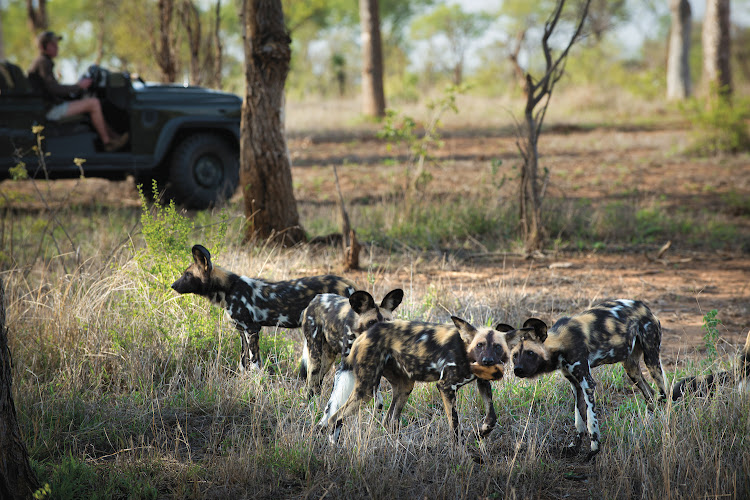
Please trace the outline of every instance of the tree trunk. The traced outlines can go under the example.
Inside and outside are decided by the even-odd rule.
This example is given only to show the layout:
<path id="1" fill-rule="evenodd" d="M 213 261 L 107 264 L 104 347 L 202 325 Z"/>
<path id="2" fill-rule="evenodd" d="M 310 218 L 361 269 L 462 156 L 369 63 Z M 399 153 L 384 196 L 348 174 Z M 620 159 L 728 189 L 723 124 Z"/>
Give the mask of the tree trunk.
<path id="1" fill-rule="evenodd" d="M 525 249 L 528 254 L 541 250 L 546 235 L 542 220 L 542 205 L 546 183 L 546 179 L 540 183 L 538 175 L 539 159 L 538 142 L 542 124 L 555 86 L 564 74 L 565 61 L 572 46 L 579 38 L 586 19 L 591 0 L 586 0 L 581 8 L 576 28 L 570 39 L 566 48 L 554 59 L 549 42 L 561 18 L 566 0 L 557 0 L 555 8 L 545 24 L 542 40 L 542 46 L 547 70 L 540 79 L 535 81 L 530 73 L 526 72 L 524 90 L 526 101 L 524 116 L 524 137 L 519 137 L 517 143 L 522 159 L 519 195 L 519 217 L 523 232 Z M 541 109 L 534 111 L 539 104 Z"/>
<path id="2" fill-rule="evenodd" d="M 152 35 L 151 42 L 155 60 L 161 71 L 161 81 L 164 83 L 171 83 L 175 81 L 177 73 L 176 50 L 177 44 L 173 32 L 172 23 L 174 8 L 174 0 L 158 0 L 158 38 Z"/>
<path id="3" fill-rule="evenodd" d="M 94 64 L 101 65 L 104 55 L 104 47 L 105 33 L 107 30 L 105 26 L 106 20 L 106 14 L 108 10 L 106 7 L 105 2 L 100 2 L 98 6 L 99 10 L 96 14 L 96 24 L 94 29 L 95 33 L 96 43 Z"/>
<path id="4" fill-rule="evenodd" d="M 343 267 L 345 271 L 354 270 L 359 270 L 359 255 L 362 248 L 356 237 L 356 233 L 351 227 L 350 219 L 346 208 L 344 199 L 341 190 L 336 167 L 334 163 L 333 168 L 335 181 L 338 197 L 338 203 L 342 220 L 342 238 L 343 260 Z"/>
<path id="5" fill-rule="evenodd" d="M 670 0 L 671 26 L 668 45 L 667 78 L 667 100 L 683 100 L 691 96 L 691 79 L 689 61 L 691 38 L 691 21 L 692 17 L 690 4 L 688 0 Z"/>
<path id="6" fill-rule="evenodd" d="M 457 86 L 461 85 L 463 80 L 463 60 L 459 60 L 454 66 L 453 77 L 453 83 Z"/>
<path id="7" fill-rule="evenodd" d="M 533 107 L 527 105 L 525 113 L 525 119 L 527 136 L 522 153 L 524 161 L 521 171 L 521 175 L 519 199 L 519 215 L 523 231 L 523 236 L 526 251 L 530 253 L 543 247 L 544 240 L 543 225 L 541 219 L 541 189 L 538 179 L 538 125 L 534 115 Z M 530 84 L 524 87 L 529 88 Z"/>
<path id="8" fill-rule="evenodd" d="M 200 60 L 201 38 L 202 40 L 200 13 L 191 0 L 184 0 L 181 6 L 181 15 L 183 23 L 187 33 L 188 46 L 190 57 L 189 62 L 190 84 L 195 85 L 202 85 L 202 76 Z"/>
<path id="9" fill-rule="evenodd" d="M 211 84 L 212 88 L 218 89 L 222 88 L 223 47 L 220 35 L 221 19 L 221 0 L 217 0 L 215 11 L 215 23 L 213 33 L 213 47 L 214 51 L 213 68 L 213 76 L 211 80 Z"/>
<path id="10" fill-rule="evenodd" d="M 246 89 L 242 110 L 241 127 L 240 181 L 243 188 L 245 212 L 247 219 L 246 239 L 276 237 L 286 246 L 305 240 L 305 233 L 301 227 L 292 185 L 291 164 L 284 133 L 284 86 L 289 69 L 291 54 L 291 40 L 285 26 L 281 0 L 243 0 L 242 14 L 245 61 Z"/>
<path id="11" fill-rule="evenodd" d="M 30 498 L 39 487 L 37 479 L 31 468 L 26 447 L 21 436 L 12 395 L 12 385 L 11 356 L 8 345 L 5 310 L 4 284 L 0 278 L 0 499 L 23 499 Z"/>
<path id="12" fill-rule="evenodd" d="M 359 7 L 362 49 L 362 111 L 366 116 L 379 117 L 385 116 L 385 100 L 383 84 L 383 64 L 379 14 L 379 0 L 359 0 Z"/>
<path id="13" fill-rule="evenodd" d="M 730 0 L 706 0 L 706 10 L 704 19 L 702 35 L 703 57 L 703 73 L 702 77 L 704 89 L 710 95 L 719 95 L 728 98 L 732 93 L 732 85 L 730 67 Z"/>
<path id="14" fill-rule="evenodd" d="M 525 76 L 525 72 L 518 61 L 518 57 L 524 41 L 527 29 L 521 29 L 516 33 L 515 42 L 508 56 L 510 62 L 515 76 L 525 99 L 527 96 L 527 82 Z"/>
<path id="15" fill-rule="evenodd" d="M 27 12 L 27 19 L 31 33 L 34 39 L 38 33 L 47 29 L 48 27 L 48 21 L 46 9 L 46 0 L 26 0 Z"/>

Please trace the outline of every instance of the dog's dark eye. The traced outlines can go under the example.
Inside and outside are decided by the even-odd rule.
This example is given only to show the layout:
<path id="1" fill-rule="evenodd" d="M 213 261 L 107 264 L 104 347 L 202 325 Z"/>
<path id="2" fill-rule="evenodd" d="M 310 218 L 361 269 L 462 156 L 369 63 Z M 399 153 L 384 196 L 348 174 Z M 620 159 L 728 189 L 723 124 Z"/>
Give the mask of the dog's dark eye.
<path id="1" fill-rule="evenodd" d="M 502 346 L 498 344 L 494 346 L 495 351 L 497 352 L 501 352 L 502 350 Z"/>
<path id="2" fill-rule="evenodd" d="M 482 342 L 481 342 L 476 345 L 476 348 L 481 349 L 485 348 L 484 347 L 484 343 Z"/>
<path id="3" fill-rule="evenodd" d="M 529 359 L 533 360 L 537 358 L 537 354 L 533 352 L 530 352 L 526 353 L 526 355 Z"/>
<path id="4" fill-rule="evenodd" d="M 369 329 L 376 324 L 377 324 L 377 320 L 369 320 L 366 325 L 366 329 Z"/>

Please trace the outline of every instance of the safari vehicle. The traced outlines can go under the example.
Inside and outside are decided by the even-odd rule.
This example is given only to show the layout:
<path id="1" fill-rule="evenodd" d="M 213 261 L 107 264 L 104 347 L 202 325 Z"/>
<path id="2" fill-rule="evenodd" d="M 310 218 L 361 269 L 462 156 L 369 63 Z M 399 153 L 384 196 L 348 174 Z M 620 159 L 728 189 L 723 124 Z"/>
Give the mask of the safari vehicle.
<path id="1" fill-rule="evenodd" d="M 16 65 L 0 62 L 0 179 L 10 177 L 9 170 L 20 161 L 26 163 L 28 175 L 53 179 L 78 176 L 82 173 L 73 159 L 84 158 L 83 169 L 84 176 L 123 180 L 130 173 L 138 183 L 143 183 L 145 193 L 151 194 L 151 180 L 155 179 L 167 198 L 187 208 L 205 209 L 231 197 L 237 187 L 239 175 L 239 138 L 241 98 L 233 94 L 215 91 L 199 87 L 147 83 L 124 72 L 112 72 L 97 66 L 91 66 L 85 76 L 94 79 L 89 91 L 100 99 L 107 122 L 119 133 L 129 132 L 130 142 L 116 153 L 105 151 L 87 115 L 76 115 L 57 121 L 46 120 L 42 95 L 33 91 L 26 76 Z M 36 136 L 32 130 L 34 125 L 43 125 L 44 169 L 31 147 L 36 144 Z"/>

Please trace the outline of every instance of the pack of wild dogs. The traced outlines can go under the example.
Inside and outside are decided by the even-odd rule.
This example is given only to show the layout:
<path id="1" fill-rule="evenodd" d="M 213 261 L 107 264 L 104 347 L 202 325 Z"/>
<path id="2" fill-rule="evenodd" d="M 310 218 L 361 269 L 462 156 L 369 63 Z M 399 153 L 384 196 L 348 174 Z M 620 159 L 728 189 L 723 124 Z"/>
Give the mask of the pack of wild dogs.
<path id="1" fill-rule="evenodd" d="M 223 308 L 241 335 L 240 371 L 261 368 L 259 333 L 263 326 L 303 329 L 304 345 L 298 373 L 307 383 L 308 397 L 321 396 L 323 380 L 337 358 L 341 360 L 335 374 L 333 390 L 318 426 L 330 430 L 330 440 L 337 440 L 345 418 L 355 413 L 361 404 L 377 397 L 381 407 L 379 385 L 384 376 L 392 386 L 392 399 L 384 420 L 389 426 L 397 427 L 402 411 L 416 382 L 434 382 L 441 396 L 454 438 L 460 437 L 455 391 L 464 385 L 475 381 L 486 411 L 478 431 L 482 437 L 489 435 L 497 421 L 492 398 L 491 382 L 504 378 L 506 364 L 512 361 L 514 376 L 528 378 L 559 371 L 569 382 L 575 397 L 574 414 L 576 437 L 564 450 L 566 454 L 577 454 L 585 433 L 591 442 L 587 460 L 600 451 L 600 431 L 595 402 L 596 382 L 590 369 L 605 364 L 622 363 L 627 375 L 653 409 L 658 397 L 641 372 L 641 358 L 659 392 L 658 400 L 678 399 L 688 392 L 706 396 L 715 386 L 739 380 L 742 384 L 750 374 L 750 331 L 740 358 L 739 370 L 683 379 L 673 385 L 670 395 L 660 357 L 662 330 L 660 322 L 644 302 L 629 299 L 607 300 L 577 314 L 559 319 L 550 327 L 538 318 L 529 318 L 518 328 L 501 323 L 491 327 L 477 327 L 453 315 L 451 325 L 394 319 L 393 312 L 403 300 L 403 291 L 395 288 L 378 303 L 367 291 L 359 290 L 350 279 L 329 275 L 274 282 L 239 275 L 214 265 L 209 251 L 199 244 L 192 247 L 193 262 L 171 287 L 180 294 L 191 293 L 206 297 L 212 303 Z"/>

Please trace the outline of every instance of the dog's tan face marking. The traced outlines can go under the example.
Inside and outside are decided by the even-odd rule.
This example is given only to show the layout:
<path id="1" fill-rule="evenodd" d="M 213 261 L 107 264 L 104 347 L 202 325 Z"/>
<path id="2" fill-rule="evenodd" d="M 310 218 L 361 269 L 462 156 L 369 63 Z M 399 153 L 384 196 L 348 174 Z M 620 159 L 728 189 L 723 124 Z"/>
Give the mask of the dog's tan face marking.
<path id="1" fill-rule="evenodd" d="M 467 348 L 467 354 L 471 363 L 470 367 L 473 374 L 478 377 L 487 380 L 498 380 L 502 378 L 504 374 L 504 364 L 508 361 L 510 353 L 505 337 L 505 334 L 497 329 L 492 329 L 487 327 L 477 328 L 476 333 Z"/>
<path id="2" fill-rule="evenodd" d="M 533 340 L 523 340 L 513 348 L 511 355 L 514 365 L 514 374 L 522 378 L 533 377 L 542 373 L 541 368 L 549 362 L 550 358 L 550 353 L 543 343 Z"/>

